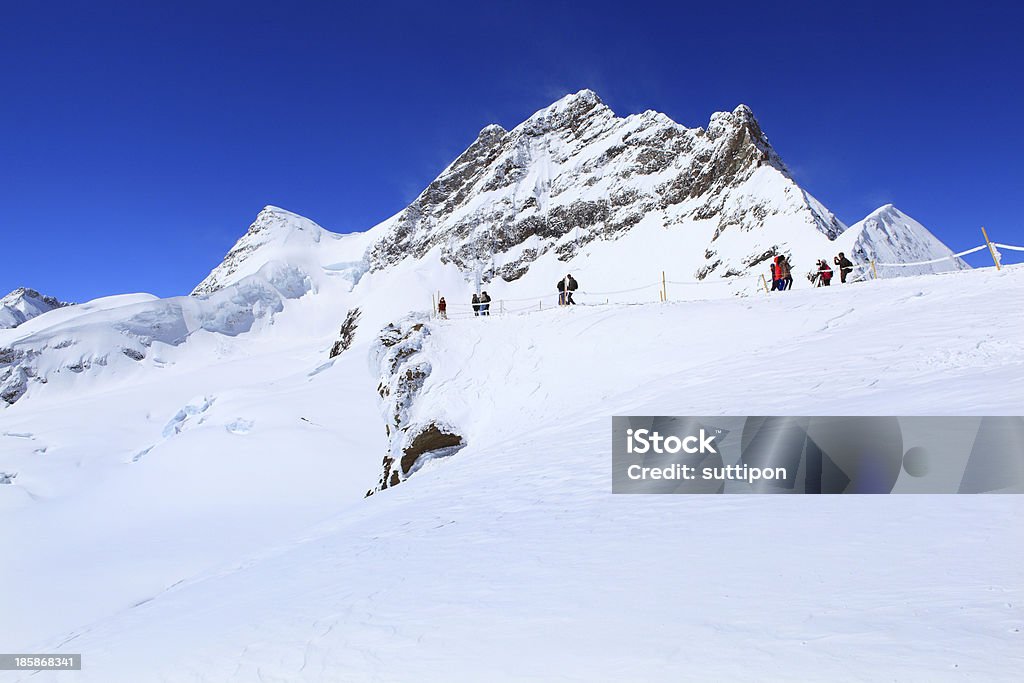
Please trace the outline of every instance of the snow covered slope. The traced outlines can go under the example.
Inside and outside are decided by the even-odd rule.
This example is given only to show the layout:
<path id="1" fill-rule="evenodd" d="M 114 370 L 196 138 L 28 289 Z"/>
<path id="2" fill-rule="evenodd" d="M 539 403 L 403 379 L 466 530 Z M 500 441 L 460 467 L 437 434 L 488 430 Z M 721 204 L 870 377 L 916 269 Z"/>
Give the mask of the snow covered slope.
<path id="1" fill-rule="evenodd" d="M 172 367 L 82 394 L 43 392 L 0 413 L 0 501 L 8 543 L 22 550 L 0 562 L 0 585 L 15 586 L 0 613 L 0 639 L 13 650 L 83 652 L 86 667 L 70 680 L 537 680 L 557 675 L 567 680 L 792 679 L 1011 680 L 1024 663 L 1019 645 L 1024 622 L 1024 547 L 1016 520 L 1024 511 L 1020 496 L 733 497 L 611 496 L 609 418 L 610 414 L 1019 414 L 1024 403 L 1024 324 L 1014 312 L 1024 303 L 1024 267 L 903 278 L 773 296 L 547 310 L 499 318 L 426 321 L 403 363 L 429 363 L 430 371 L 410 397 L 400 422 L 445 424 L 466 442 L 453 456 L 427 459 L 401 485 L 365 498 L 388 451 L 380 375 L 390 373 L 375 329 L 328 363 L 333 331 L 305 322 L 318 297 L 290 300 L 272 326 L 223 346 L 221 335 Z M 25 680 L 66 680 L 66 673 L 44 673 Z M 33 542 L 50 534 L 60 543 Z"/>
<path id="2" fill-rule="evenodd" d="M 26 288 L 19 288 L 0 299 L 0 329 L 17 327 L 25 322 L 42 314 L 58 308 L 71 305 L 55 298 L 43 295 L 34 290 Z"/>
<path id="3" fill-rule="evenodd" d="M 758 282 L 772 253 L 788 253 L 797 273 L 843 249 L 856 259 L 925 260 L 950 253 L 921 226 L 890 206 L 849 230 L 793 182 L 748 108 L 714 115 L 707 129 L 687 129 L 652 111 L 620 119 L 587 90 L 551 105 L 511 131 L 491 126 L 408 208 L 366 232 L 340 236 L 286 210 L 269 206 L 191 296 L 124 295 L 54 310 L 0 333 L 0 511 L 10 552 L 0 564 L 0 641 L 10 651 L 81 651 L 88 655 L 80 680 L 450 680 L 566 678 L 714 679 L 762 676 L 779 651 L 793 664 L 779 678 L 836 678 L 839 658 L 857 663 L 857 676 L 940 679 L 964 672 L 991 681 L 1019 668 L 1021 547 L 1011 520 L 1023 510 L 1017 498 L 761 499 L 611 497 L 607 418 L 613 414 L 1019 414 L 1024 403 L 1020 267 L 848 284 L 765 297 Z M 570 270 L 581 283 L 578 308 L 554 308 L 554 282 Z M 472 318 L 467 301 L 480 283 L 502 316 Z M 448 298 L 450 321 L 428 318 L 437 293 Z M 665 271 L 671 303 L 656 302 Z"/>

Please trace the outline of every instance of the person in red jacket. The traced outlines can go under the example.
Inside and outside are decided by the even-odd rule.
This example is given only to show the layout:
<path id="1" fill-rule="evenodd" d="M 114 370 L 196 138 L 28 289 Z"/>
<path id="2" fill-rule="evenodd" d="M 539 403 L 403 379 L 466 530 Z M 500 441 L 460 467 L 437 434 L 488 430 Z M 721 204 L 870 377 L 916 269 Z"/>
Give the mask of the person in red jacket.
<path id="1" fill-rule="evenodd" d="M 792 288 L 793 281 L 791 267 L 787 259 L 784 255 L 780 255 L 775 258 L 776 271 L 776 275 L 779 281 L 779 290 L 784 291 Z"/>
<path id="2" fill-rule="evenodd" d="M 440 297 L 437 307 L 438 312 L 440 319 L 447 319 L 446 310 L 446 301 L 444 297 Z"/>
<path id="3" fill-rule="evenodd" d="M 820 258 L 817 263 L 818 267 L 817 275 L 818 277 L 818 286 L 830 286 L 830 282 L 833 275 L 833 271 L 826 261 Z"/>

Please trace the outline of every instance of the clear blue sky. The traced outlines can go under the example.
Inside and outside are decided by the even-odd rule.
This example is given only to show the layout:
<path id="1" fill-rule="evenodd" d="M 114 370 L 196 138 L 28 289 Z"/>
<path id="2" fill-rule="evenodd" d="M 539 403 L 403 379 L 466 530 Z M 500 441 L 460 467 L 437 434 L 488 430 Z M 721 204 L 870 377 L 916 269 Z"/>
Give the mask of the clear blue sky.
<path id="1" fill-rule="evenodd" d="M 748 103 L 799 182 L 849 224 L 889 201 L 919 220 L 955 249 L 979 244 L 981 224 L 1003 242 L 1024 243 L 1021 215 L 1024 196 L 1024 60 L 1020 41 L 1024 12 L 1017 3 L 788 2 L 485 2 L 457 3 L 241 2 L 0 2 L 0 246 L 0 291 L 26 285 L 72 301 L 135 290 L 167 295 L 187 293 L 222 257 L 265 204 L 284 206 L 336 231 L 363 230 L 401 209 L 491 121 L 509 128 L 565 93 L 591 87 L 620 115 L 654 108 L 689 126 L 705 125 L 711 113 Z"/>

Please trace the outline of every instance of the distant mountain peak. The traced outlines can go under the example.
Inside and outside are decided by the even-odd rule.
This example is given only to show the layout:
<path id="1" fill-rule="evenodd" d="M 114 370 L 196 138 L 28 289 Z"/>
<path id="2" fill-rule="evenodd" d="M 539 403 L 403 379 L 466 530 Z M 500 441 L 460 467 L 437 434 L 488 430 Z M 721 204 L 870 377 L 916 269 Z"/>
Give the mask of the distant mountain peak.
<path id="1" fill-rule="evenodd" d="M 878 218 L 897 215 L 902 216 L 907 216 L 891 203 L 887 203 L 868 214 L 865 219 Z"/>
<path id="2" fill-rule="evenodd" d="M 235 244 L 220 263 L 191 293 L 197 296 L 210 294 L 246 275 L 252 274 L 266 262 L 252 257 L 259 252 L 272 251 L 276 247 L 306 247 L 320 242 L 326 231 L 310 219 L 273 205 L 267 205 L 257 215 L 246 232 Z"/>
<path id="3" fill-rule="evenodd" d="M 596 92 L 588 88 L 584 88 L 574 93 L 565 95 L 550 106 L 553 108 L 558 108 L 567 106 L 572 103 L 580 102 L 592 105 L 604 105 L 603 101 Z"/>
<path id="4" fill-rule="evenodd" d="M 72 305 L 71 303 L 61 301 L 54 297 L 44 295 L 33 289 L 22 287 L 16 289 L 0 299 L 0 329 L 16 327 L 27 321 L 51 310 Z"/>
<path id="5" fill-rule="evenodd" d="M 923 225 L 892 204 L 888 203 L 875 210 L 849 228 L 849 235 L 845 235 L 851 257 L 860 262 L 876 261 L 882 263 L 924 262 L 948 257 L 935 263 L 892 269 L 899 271 L 890 275 L 912 275 L 951 270 L 965 270 L 971 267 L 960 258 L 952 258 L 953 252 Z"/>

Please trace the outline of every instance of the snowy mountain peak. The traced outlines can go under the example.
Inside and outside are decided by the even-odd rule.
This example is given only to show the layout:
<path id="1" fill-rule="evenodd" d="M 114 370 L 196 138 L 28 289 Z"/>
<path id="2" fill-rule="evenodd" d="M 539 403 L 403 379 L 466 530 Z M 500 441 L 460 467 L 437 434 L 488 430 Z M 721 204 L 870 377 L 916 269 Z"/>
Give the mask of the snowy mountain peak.
<path id="1" fill-rule="evenodd" d="M 565 96 L 509 131 L 490 126 L 404 210 L 372 231 L 379 237 L 366 254 L 371 269 L 380 270 L 408 258 L 420 259 L 435 248 L 442 263 L 455 264 L 468 279 L 516 281 L 536 262 L 549 256 L 568 263 L 592 243 L 618 240 L 643 223 L 700 232 L 702 242 L 681 258 L 686 277 L 734 276 L 763 261 L 765 252 L 786 248 L 783 238 L 805 225 L 832 240 L 846 227 L 795 184 L 747 105 L 713 115 L 707 129 L 690 129 L 655 111 L 619 118 L 591 90 Z M 724 251 L 712 243 L 733 232 L 752 233 Z M 762 234 L 764 225 L 783 221 L 792 228 L 784 234 Z"/>
<path id="2" fill-rule="evenodd" d="M 575 106 L 585 106 L 604 105 L 603 101 L 596 92 L 590 89 L 582 89 L 574 93 L 565 95 L 547 108 L 547 110 L 560 111 Z"/>
<path id="3" fill-rule="evenodd" d="M 852 258 L 861 262 L 902 263 L 928 261 L 950 256 L 954 253 L 923 225 L 890 203 L 883 205 L 849 228 L 842 240 Z M 951 270 L 969 269 L 969 265 L 960 258 L 948 258 L 941 261 L 924 265 L 895 268 L 890 268 L 897 271 L 886 275 L 912 275 Z"/>
<path id="4" fill-rule="evenodd" d="M 585 89 L 573 94 L 567 95 L 529 117 L 524 123 L 516 127 L 515 131 L 533 136 L 538 136 L 559 130 L 570 131 L 578 131 L 587 126 L 592 118 L 606 119 L 614 118 L 614 114 L 593 91 Z"/>
<path id="5" fill-rule="evenodd" d="M 53 297 L 44 295 L 35 290 L 28 288 L 19 288 L 0 299 L 0 329 L 16 327 L 27 321 L 51 310 L 71 305 L 67 302 L 63 302 Z"/>
<path id="6" fill-rule="evenodd" d="M 895 207 L 892 203 L 887 203 L 868 214 L 864 220 L 898 220 L 902 218 L 908 218 L 908 216 Z"/>
<path id="7" fill-rule="evenodd" d="M 193 295 L 208 295 L 246 276 L 254 273 L 269 261 L 285 252 L 301 251 L 321 242 L 325 234 L 332 235 L 314 222 L 297 214 L 275 206 L 268 205 L 261 210 L 246 232 L 236 243 L 221 262 L 193 291 Z"/>
<path id="8" fill-rule="evenodd" d="M 478 135 L 478 140 L 483 139 L 488 139 L 505 135 L 507 132 L 503 127 L 497 124 L 490 124 L 481 129 Z"/>

